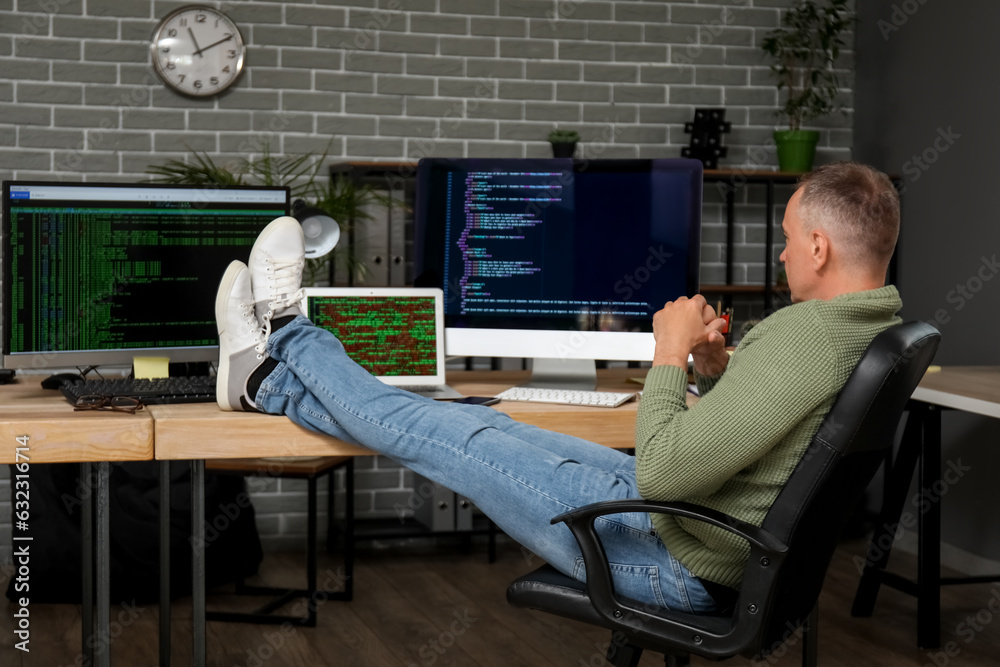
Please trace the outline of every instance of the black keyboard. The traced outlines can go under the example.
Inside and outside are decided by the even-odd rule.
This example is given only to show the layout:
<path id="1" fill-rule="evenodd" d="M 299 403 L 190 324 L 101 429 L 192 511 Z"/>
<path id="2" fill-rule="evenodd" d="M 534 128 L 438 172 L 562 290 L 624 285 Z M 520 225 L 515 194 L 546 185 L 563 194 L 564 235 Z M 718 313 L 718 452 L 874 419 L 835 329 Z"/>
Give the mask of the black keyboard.
<path id="1" fill-rule="evenodd" d="M 64 383 L 60 389 L 62 393 L 71 404 L 75 404 L 81 396 L 128 396 L 138 398 L 145 404 L 160 404 L 214 402 L 216 398 L 216 378 L 212 376 L 181 376 L 157 379 L 135 379 L 129 378 L 80 380 Z"/>

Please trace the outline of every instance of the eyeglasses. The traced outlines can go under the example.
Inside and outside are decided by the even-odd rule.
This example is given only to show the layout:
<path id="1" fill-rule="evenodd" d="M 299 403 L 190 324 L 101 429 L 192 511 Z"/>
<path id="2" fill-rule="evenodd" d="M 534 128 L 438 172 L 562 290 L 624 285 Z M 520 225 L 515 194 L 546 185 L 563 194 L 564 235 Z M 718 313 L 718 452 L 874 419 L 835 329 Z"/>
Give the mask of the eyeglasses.
<path id="1" fill-rule="evenodd" d="M 83 395 L 78 398 L 74 405 L 74 411 L 93 410 L 106 410 L 123 412 L 133 414 L 144 407 L 143 402 L 138 398 L 130 396 Z"/>

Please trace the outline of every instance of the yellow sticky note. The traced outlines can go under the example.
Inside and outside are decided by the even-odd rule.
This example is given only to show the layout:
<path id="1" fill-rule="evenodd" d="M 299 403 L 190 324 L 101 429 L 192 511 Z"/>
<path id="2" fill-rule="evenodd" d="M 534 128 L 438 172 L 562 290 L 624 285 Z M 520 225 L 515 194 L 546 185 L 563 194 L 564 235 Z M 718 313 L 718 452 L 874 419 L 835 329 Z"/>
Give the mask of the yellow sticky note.
<path id="1" fill-rule="evenodd" d="M 169 357 L 133 357 L 133 365 L 134 377 L 138 379 L 146 379 L 165 378 L 169 376 Z"/>

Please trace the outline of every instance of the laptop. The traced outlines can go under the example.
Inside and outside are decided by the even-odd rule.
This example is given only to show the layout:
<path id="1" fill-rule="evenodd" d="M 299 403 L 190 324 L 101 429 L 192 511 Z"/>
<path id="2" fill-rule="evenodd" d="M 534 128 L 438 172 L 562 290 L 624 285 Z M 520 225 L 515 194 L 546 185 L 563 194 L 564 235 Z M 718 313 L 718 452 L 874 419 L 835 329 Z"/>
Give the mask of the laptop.
<path id="1" fill-rule="evenodd" d="M 351 358 L 383 382 L 436 400 L 449 400 L 463 398 L 461 394 L 445 384 L 445 359 L 443 291 L 436 288 L 387 288 L 365 287 L 343 288 L 305 288 L 304 310 L 313 323 L 334 333 L 342 343 Z"/>

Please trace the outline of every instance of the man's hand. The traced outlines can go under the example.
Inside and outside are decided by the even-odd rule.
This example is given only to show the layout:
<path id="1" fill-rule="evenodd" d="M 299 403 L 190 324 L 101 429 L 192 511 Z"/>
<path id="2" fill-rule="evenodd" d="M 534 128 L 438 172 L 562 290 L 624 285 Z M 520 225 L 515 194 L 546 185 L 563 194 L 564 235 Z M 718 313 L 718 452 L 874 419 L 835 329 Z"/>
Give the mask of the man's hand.
<path id="1" fill-rule="evenodd" d="M 729 359 L 724 347 L 724 337 L 721 331 L 725 323 L 700 294 L 690 299 L 684 297 L 668 303 L 654 315 L 653 329 L 656 342 L 653 365 L 674 365 L 686 370 L 688 354 L 693 356 L 696 370 L 703 375 L 713 375 L 725 369 Z"/>

